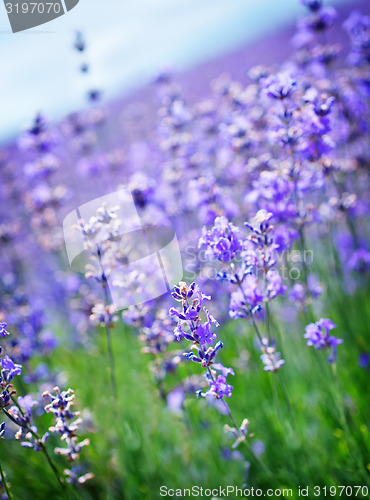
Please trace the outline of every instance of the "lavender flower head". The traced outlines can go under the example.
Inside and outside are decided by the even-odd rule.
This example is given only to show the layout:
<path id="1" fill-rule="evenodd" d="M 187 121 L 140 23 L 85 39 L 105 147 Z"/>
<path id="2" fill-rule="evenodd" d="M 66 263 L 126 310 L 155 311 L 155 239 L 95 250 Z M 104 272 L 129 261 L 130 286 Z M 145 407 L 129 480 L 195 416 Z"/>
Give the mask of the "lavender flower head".
<path id="1" fill-rule="evenodd" d="M 330 363 L 334 363 L 336 359 L 337 351 L 337 345 L 341 344 L 343 340 L 330 335 L 329 332 L 337 326 L 329 319 L 325 319 L 321 318 L 318 322 L 307 325 L 305 329 L 306 332 L 304 336 L 307 340 L 307 346 L 313 346 L 319 350 L 327 349 L 332 348 L 332 353 L 327 359 Z"/>
<path id="2" fill-rule="evenodd" d="M 282 72 L 275 75 L 271 75 L 266 78 L 261 80 L 262 90 L 268 97 L 280 100 L 283 100 L 290 95 L 292 91 L 294 86 L 296 85 L 296 81 L 292 78 L 288 72 Z"/>
<path id="3" fill-rule="evenodd" d="M 213 394 L 217 399 L 221 399 L 224 396 L 231 397 L 232 393 L 233 386 L 228 384 L 227 383 L 226 379 L 229 374 L 234 375 L 234 371 L 230 368 L 225 368 L 222 364 L 218 363 L 213 365 L 213 369 L 222 372 L 216 376 L 218 378 L 212 377 L 207 373 L 206 375 L 209 381 L 210 388 L 207 394 Z"/>
<path id="4" fill-rule="evenodd" d="M 21 375 L 21 370 L 22 366 L 13 362 L 13 361 L 7 354 L 3 359 L 2 357 L 1 364 L 3 369 L 1 372 L 2 380 L 7 383 L 11 382 L 15 376 L 16 375 Z"/>
<path id="5" fill-rule="evenodd" d="M 6 335 L 9 335 L 9 332 L 6 330 L 7 324 L 3 322 L 1 322 L 0 325 L 0 336 L 1 334 L 3 339 Z"/>
<path id="6" fill-rule="evenodd" d="M 65 441 L 66 447 L 56 447 L 54 450 L 55 453 L 67 457 L 70 462 L 74 462 L 79 459 L 79 454 L 82 448 L 90 444 L 90 439 L 85 439 L 82 441 L 78 441 L 77 431 L 83 421 L 79 412 L 72 411 L 75 395 L 72 389 L 65 391 L 60 391 L 59 387 L 54 387 L 55 395 L 46 390 L 42 395 L 52 401 L 45 407 L 45 412 L 54 414 L 55 422 L 48 430 L 54 434 L 59 434 L 61 441 Z M 88 474 L 81 477 L 79 481 L 75 478 L 79 484 L 83 484 L 87 479 L 91 479 L 94 475 Z M 65 471 L 66 475 L 71 479 L 71 472 Z"/>
<path id="7" fill-rule="evenodd" d="M 214 226 L 209 230 L 203 229 L 203 235 L 199 241 L 199 247 L 204 246 L 206 247 L 206 257 L 210 259 L 217 259 L 224 262 L 229 262 L 235 258 L 238 252 L 242 250 L 242 244 L 237 235 L 239 229 L 232 224 L 226 217 L 222 216 L 223 217 L 217 217 L 214 222 Z"/>
<path id="8" fill-rule="evenodd" d="M 248 274 L 239 288 L 231 293 L 229 314 L 232 319 L 241 318 L 248 318 L 251 316 L 251 312 L 257 312 L 256 308 L 260 308 L 264 298 L 264 296 L 261 290 L 256 276 Z"/>
<path id="9" fill-rule="evenodd" d="M 209 390 L 204 394 L 200 389 L 197 393 L 198 397 L 212 396 L 221 400 L 224 396 L 231 397 L 233 387 L 227 384 L 226 379 L 228 374 L 234 375 L 232 368 L 225 368 L 222 364 L 218 363 L 213 365 L 217 352 L 224 346 L 219 340 L 213 348 L 212 346 L 213 342 L 216 338 L 216 334 L 211 332 L 211 328 L 212 324 L 219 326 L 218 322 L 213 317 L 206 308 L 202 305 L 204 300 L 210 300 L 210 297 L 202 294 L 198 286 L 194 282 L 189 286 L 184 282 L 180 282 L 179 286 L 175 287 L 172 296 L 178 301 L 182 303 L 182 310 L 181 312 L 174 308 L 169 310 L 171 316 L 176 317 L 178 322 L 175 331 L 175 335 L 178 339 L 183 338 L 193 343 L 191 347 L 190 351 L 183 353 L 187 360 L 198 363 L 207 370 L 205 377 L 209 385 Z M 206 319 L 202 322 L 200 315 L 203 309 Z M 222 372 L 218 375 L 216 371 Z M 189 299 L 193 300 L 189 304 Z"/>
<path id="10" fill-rule="evenodd" d="M 322 0 L 300 0 L 301 4 L 305 6 L 311 10 L 312 12 L 316 12 L 317 11 L 321 8 L 322 4 Z"/>
<path id="11" fill-rule="evenodd" d="M 281 355 L 280 352 L 276 352 L 274 348 L 273 347 L 269 347 L 266 349 L 266 353 L 262 354 L 260 357 L 264 365 L 264 370 L 267 371 L 271 371 L 276 373 L 279 369 L 285 362 L 285 360 L 281 359 Z"/>
<path id="12" fill-rule="evenodd" d="M 175 335 L 178 340 L 182 337 L 205 348 L 212 345 L 217 335 L 211 332 L 211 325 L 220 326 L 215 319 L 203 305 L 204 300 L 210 300 L 210 297 L 203 294 L 194 282 L 188 287 L 185 282 L 180 282 L 179 287 L 174 287 L 174 291 L 172 295 L 176 300 L 182 302 L 182 312 L 172 307 L 169 311 L 171 316 L 177 317 L 178 323 L 175 331 Z M 202 322 L 200 316 L 202 309 L 205 314 L 207 320 Z M 193 300 L 189 304 L 189 299 Z"/>

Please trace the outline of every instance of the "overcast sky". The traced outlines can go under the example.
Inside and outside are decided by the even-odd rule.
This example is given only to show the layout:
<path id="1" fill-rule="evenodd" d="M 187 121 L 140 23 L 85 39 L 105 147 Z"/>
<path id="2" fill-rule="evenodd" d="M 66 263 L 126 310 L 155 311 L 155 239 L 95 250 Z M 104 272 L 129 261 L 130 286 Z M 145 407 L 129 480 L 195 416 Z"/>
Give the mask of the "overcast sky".
<path id="1" fill-rule="evenodd" d="M 11 33 L 9 22 L 1 1 L 0 8 L 1 85 L 0 102 L 0 142 L 10 137 L 31 120 L 34 114 L 41 110 L 54 120 L 81 106 L 83 86 L 78 70 L 80 59 L 72 49 L 75 30 L 83 30 L 89 46 L 88 56 L 93 70 L 92 76 L 96 86 L 103 88 L 105 96 L 112 97 L 125 93 L 147 81 L 163 63 L 170 63 L 181 70 L 228 51 L 256 38 L 273 29 L 296 18 L 305 11 L 297 0 L 97 0 L 80 0 L 79 4 L 67 14 L 49 23 L 29 31 L 15 34 Z M 330 4 L 350 3 L 350 0 L 332 0 Z"/>

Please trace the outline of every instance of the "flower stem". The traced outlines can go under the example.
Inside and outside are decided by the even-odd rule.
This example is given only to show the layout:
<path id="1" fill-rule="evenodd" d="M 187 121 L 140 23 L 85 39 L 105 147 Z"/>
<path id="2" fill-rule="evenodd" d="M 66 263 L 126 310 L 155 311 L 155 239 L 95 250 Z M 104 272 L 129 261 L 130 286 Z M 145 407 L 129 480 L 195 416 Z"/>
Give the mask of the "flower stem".
<path id="1" fill-rule="evenodd" d="M 275 375 L 277 379 L 282 393 L 286 403 L 288 410 L 293 422 L 294 422 L 294 417 L 292 412 L 292 408 L 288 394 L 283 383 L 279 374 L 279 372 L 276 372 Z"/>
<path id="2" fill-rule="evenodd" d="M 117 400 L 117 386 L 115 374 L 115 366 L 113 350 L 112 346 L 111 331 L 109 324 L 105 324 L 105 329 L 106 333 L 108 356 L 109 360 L 110 372 L 110 376 L 114 400 Z M 102 280 L 102 286 L 104 294 L 104 298 L 105 306 L 109 306 L 110 302 L 107 287 L 107 283 Z M 102 261 L 101 250 L 97 244 L 97 254 L 102 274 L 104 276 L 104 270 Z"/>
<path id="3" fill-rule="evenodd" d="M 247 450 L 252 460 L 262 468 L 266 474 L 271 480 L 275 480 L 273 475 L 269 468 L 263 463 L 253 451 L 246 439 L 246 436 L 243 436 L 238 425 L 237 424 L 235 419 L 227 402 L 222 398 L 221 400 L 226 410 L 232 424 L 237 432 L 239 437 L 243 443 Z"/>
<path id="4" fill-rule="evenodd" d="M 364 469 L 364 465 L 361 459 L 358 445 L 353 436 L 349 427 L 343 404 L 342 396 L 339 385 L 339 381 L 337 373 L 336 364 L 332 362 L 331 368 L 334 390 L 334 397 L 338 408 L 340 420 L 342 427 L 348 442 L 348 445 L 352 447 L 352 452 L 349 446 L 349 453 L 352 460 L 354 464 L 361 472 L 361 474 L 366 481 L 368 480 L 368 476 Z"/>
<path id="5" fill-rule="evenodd" d="M 19 427 L 26 429 L 34 436 L 37 441 L 49 464 L 66 498 L 69 500 L 70 497 L 68 493 L 70 491 L 66 488 L 66 484 L 61 479 L 58 470 L 56 466 L 52 460 L 44 444 L 39 436 L 32 428 L 27 425 L 23 425 L 19 422 L 3 407 L 3 411 L 6 415 L 13 423 Z M 79 495 L 77 496 L 75 492 L 71 490 L 75 498 L 80 499 Z M 18 409 L 23 413 L 17 404 Z"/>
<path id="6" fill-rule="evenodd" d="M 6 480 L 1 464 L 0 462 L 0 473 L 2 481 L 6 494 L 7 495 L 9 500 L 12 500 L 12 496 L 11 494 L 8 486 Z"/>
<path id="7" fill-rule="evenodd" d="M 247 302 L 247 298 L 244 291 L 242 287 L 242 283 L 239 279 L 237 282 L 237 283 L 245 300 L 250 316 L 251 320 L 252 318 L 252 323 L 262 347 L 264 345 L 262 337 L 254 318 L 253 314 L 252 309 L 248 304 Z"/>
<path id="8" fill-rule="evenodd" d="M 106 333 L 107 343 L 107 347 L 109 360 L 110 370 L 110 374 L 112 389 L 113 396 L 116 401 L 117 399 L 117 387 L 115 373 L 115 364 L 113 351 L 112 344 L 111 333 L 110 329 L 108 325 L 106 325 L 105 329 Z"/>

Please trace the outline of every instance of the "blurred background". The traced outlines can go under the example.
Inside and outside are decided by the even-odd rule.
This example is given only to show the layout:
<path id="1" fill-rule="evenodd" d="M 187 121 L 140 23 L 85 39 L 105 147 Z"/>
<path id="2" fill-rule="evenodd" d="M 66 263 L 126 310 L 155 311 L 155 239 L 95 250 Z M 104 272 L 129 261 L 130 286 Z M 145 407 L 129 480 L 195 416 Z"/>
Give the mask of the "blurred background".
<path id="1" fill-rule="evenodd" d="M 370 0 L 323 0 L 338 9 L 338 18 L 330 30 L 319 30 L 316 40 L 294 72 L 298 85 L 281 114 L 281 100 L 268 97 L 248 73 L 254 65 L 269 65 L 266 75 L 274 76 L 292 67 L 295 24 L 308 11 L 296 0 L 82 0 L 72 11 L 58 19 L 32 30 L 12 35 L 3 2 L 0 6 L 0 35 L 2 71 L 0 99 L 0 335 L 4 320 L 11 335 L 1 340 L 5 353 L 24 368 L 15 385 L 19 395 L 31 395 L 40 404 L 32 410 L 40 433 L 51 426 L 51 415 L 44 415 L 41 393 L 55 385 L 76 390 L 76 408 L 83 413 L 81 436 L 92 440 L 72 474 L 94 473 L 95 477 L 80 494 L 84 500 L 154 500 L 160 484 L 189 485 L 245 484 L 267 488 L 274 483 L 280 487 L 303 485 L 359 485 L 368 480 L 370 439 L 368 403 L 370 296 L 365 271 L 370 268 L 368 237 L 369 135 L 368 66 L 344 61 L 350 51 L 350 39 L 341 26 L 353 8 L 370 14 Z M 197 364 L 184 362 L 183 347 L 172 342 L 174 323 L 168 320 L 168 309 L 175 304 L 170 297 L 112 319 L 102 275 L 89 277 L 71 270 L 64 247 L 63 219 L 85 203 L 117 191 L 120 185 L 130 189 L 144 224 L 173 226 L 179 239 L 186 272 L 197 275 L 204 292 L 213 296 L 210 311 L 223 326 L 216 331 L 225 345 L 219 360 L 235 370 L 232 410 L 237 423 L 249 418 L 253 454 L 231 449 L 232 437 L 224 433 L 225 415 L 193 395 L 205 380 Z M 289 280 L 289 296 L 271 308 L 262 327 L 273 353 L 287 360 L 279 379 L 262 368 L 260 343 L 245 319 L 229 321 L 229 291 L 204 268 L 197 246 L 203 226 L 211 227 L 217 215 L 224 215 L 241 227 L 259 209 L 275 211 L 286 267 L 297 263 L 299 275 Z M 7 439 L 0 448 L 0 464 L 4 464 L 14 498 L 60 500 L 55 479 L 41 456 L 20 446 L 7 422 Z M 306 346 L 305 325 L 327 317 L 338 325 L 334 335 L 345 341 L 338 351 L 338 370 L 327 362 L 327 354 Z M 294 252 L 315 251 L 309 267 L 284 254 L 292 247 Z M 153 86 L 158 71 L 168 64 L 175 69 L 174 78 Z M 110 377 L 114 370 L 110 352 L 114 353 L 119 398 L 113 403 Z M 342 44 L 339 60 L 320 58 Z M 65 470 L 66 458 L 56 454 L 57 469 Z M 57 441 L 52 435 L 46 446 L 52 451 Z M 94 90 L 103 100 L 86 98 Z M 315 89 L 322 102 L 316 111 Z M 117 252 L 117 262 L 123 263 L 125 255 Z M 303 227 L 309 231 L 305 241 Z"/>
<path id="2" fill-rule="evenodd" d="M 75 32 L 81 29 L 88 44 L 88 61 L 91 65 L 90 84 L 103 90 L 105 99 L 127 96 L 150 81 L 157 70 L 164 64 L 170 64 L 181 73 L 207 61 L 211 61 L 280 31 L 282 27 L 289 27 L 304 10 L 297 0 L 259 0 L 202 0 L 112 0 L 104 3 L 98 0 L 80 0 L 79 4 L 66 15 L 37 28 L 16 34 L 11 33 L 5 8 L 0 8 L 0 38 L 3 74 L 0 98 L 1 115 L 0 126 L 0 142 L 5 143 L 15 137 L 21 127 L 27 124 L 37 112 L 44 111 L 53 121 L 82 106 L 85 84 L 78 70 L 81 61 L 72 48 Z M 367 0 L 331 0 L 330 4 L 347 8 L 360 4 L 366 9 Z M 283 57 L 289 49 L 289 36 L 272 46 L 275 57 L 281 52 Z M 263 47 L 252 51 L 256 63 Z"/>

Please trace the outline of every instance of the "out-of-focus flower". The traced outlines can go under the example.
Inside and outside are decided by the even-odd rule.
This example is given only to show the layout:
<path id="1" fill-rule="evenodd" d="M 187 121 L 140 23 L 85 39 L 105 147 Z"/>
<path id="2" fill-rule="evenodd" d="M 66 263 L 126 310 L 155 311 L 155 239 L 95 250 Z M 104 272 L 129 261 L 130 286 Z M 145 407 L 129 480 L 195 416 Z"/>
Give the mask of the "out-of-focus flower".
<path id="1" fill-rule="evenodd" d="M 341 344 L 343 340 L 330 335 L 330 331 L 338 326 L 329 319 L 322 318 L 318 322 L 309 324 L 305 327 L 306 332 L 303 337 L 307 339 L 307 346 L 313 346 L 319 350 L 332 348 L 332 354 L 327 358 L 330 363 L 334 363 L 336 361 L 337 349 L 337 345 Z"/>
<path id="2" fill-rule="evenodd" d="M 261 359 L 264 365 L 264 370 L 267 371 L 277 372 L 281 366 L 285 363 L 285 360 L 281 359 L 280 358 L 281 354 L 270 348 L 265 349 L 267 352 L 261 355 Z"/>
<path id="3" fill-rule="evenodd" d="M 283 100 L 289 96 L 293 89 L 296 85 L 296 80 L 287 72 L 283 72 L 271 75 L 266 78 L 261 80 L 261 87 L 263 92 L 270 97 L 279 100 Z"/>
<path id="4" fill-rule="evenodd" d="M 359 357 L 359 359 L 358 363 L 360 367 L 364 369 L 368 369 L 369 368 L 370 360 L 370 354 L 368 353 L 361 353 Z"/>
<path id="5" fill-rule="evenodd" d="M 0 323 L 0 334 L 3 338 L 7 335 L 9 335 L 9 333 L 6 329 L 7 325 L 6 323 Z"/>
<path id="6" fill-rule="evenodd" d="M 214 364 L 215 357 L 219 349 L 223 348 L 223 343 L 218 341 L 214 347 L 207 347 L 212 344 L 217 335 L 210 332 L 210 328 L 213 322 L 218 327 L 218 322 L 209 314 L 208 310 L 203 307 L 207 320 L 202 323 L 199 315 L 202 309 L 202 303 L 204 299 L 208 300 L 211 298 L 202 294 L 198 286 L 194 282 L 189 286 L 184 282 L 180 282 L 179 286 L 174 288 L 172 295 L 176 300 L 182 303 L 182 310 L 181 312 L 172 307 L 170 310 L 170 315 L 177 318 L 178 323 L 174 334 L 180 339 L 182 337 L 187 340 L 193 342 L 191 350 L 184 353 L 185 358 L 199 364 L 207 369 L 205 376 L 209 386 L 209 390 L 205 393 L 198 389 L 197 393 L 198 397 L 213 397 L 221 400 L 224 396 L 231 397 L 232 387 L 226 383 L 226 378 L 228 374 L 234 375 L 232 368 L 226 368 L 220 363 Z M 190 305 L 188 300 L 195 297 Z M 215 371 L 221 371 L 220 375 Z"/>
<path id="7" fill-rule="evenodd" d="M 14 363 L 12 359 L 7 355 L 5 355 L 5 356 L 1 361 L 2 367 L 3 369 L 1 373 L 2 374 L 2 378 L 8 383 L 13 379 L 15 375 L 20 375 L 21 373 L 22 365 Z"/>
<path id="8" fill-rule="evenodd" d="M 211 259 L 214 258 L 224 262 L 229 262 L 235 258 L 242 248 L 241 242 L 239 240 L 237 234 L 240 230 L 225 218 L 227 217 L 217 217 L 214 222 L 214 227 L 210 230 L 203 229 L 203 235 L 199 241 L 199 247 L 206 246 L 206 256 Z"/>

